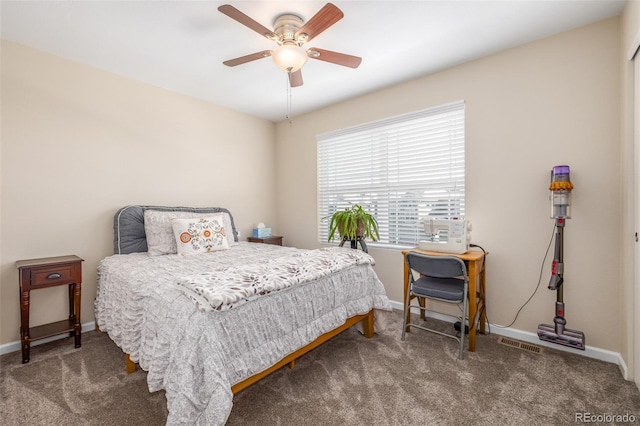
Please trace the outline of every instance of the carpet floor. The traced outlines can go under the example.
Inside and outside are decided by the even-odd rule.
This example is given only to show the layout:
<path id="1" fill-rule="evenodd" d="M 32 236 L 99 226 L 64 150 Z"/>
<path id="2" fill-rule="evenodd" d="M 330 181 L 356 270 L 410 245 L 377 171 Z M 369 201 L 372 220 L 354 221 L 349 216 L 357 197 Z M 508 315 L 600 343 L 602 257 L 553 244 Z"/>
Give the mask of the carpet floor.
<path id="1" fill-rule="evenodd" d="M 455 341 L 418 330 L 413 331 L 401 342 L 402 314 L 394 310 L 385 330 L 368 340 L 354 329 L 350 329 L 297 360 L 295 369 L 283 368 L 235 396 L 228 425 L 498 425 L 634 424 L 640 424 L 640 392 L 634 383 L 623 379 L 616 365 L 557 350 L 545 348 L 540 354 L 498 343 L 496 335 L 478 335 L 476 353 L 465 352 L 463 361 L 457 359 L 457 345 Z M 164 392 L 149 393 L 144 370 L 128 375 L 124 370 L 124 354 L 103 332 L 83 333 L 82 347 L 76 350 L 70 338 L 32 347 L 30 363 L 22 365 L 19 351 L 0 356 L 0 425 L 163 425 L 168 414 Z M 452 329 L 450 324 L 429 320 L 430 325 Z"/>

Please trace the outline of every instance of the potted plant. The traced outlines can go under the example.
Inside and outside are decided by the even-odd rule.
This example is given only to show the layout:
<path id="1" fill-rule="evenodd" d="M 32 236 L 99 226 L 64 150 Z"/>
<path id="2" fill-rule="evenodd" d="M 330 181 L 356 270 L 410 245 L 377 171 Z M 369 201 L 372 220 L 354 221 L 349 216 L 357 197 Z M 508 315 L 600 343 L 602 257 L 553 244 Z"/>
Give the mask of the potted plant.
<path id="1" fill-rule="evenodd" d="M 355 204 L 349 208 L 337 211 L 332 215 L 330 220 L 328 242 L 334 239 L 336 232 L 341 236 L 342 241 L 341 245 L 346 241 L 352 241 L 351 246 L 355 248 L 355 241 L 361 241 L 365 238 L 370 238 L 374 241 L 379 239 L 378 225 L 374 216 L 364 210 L 362 206 Z"/>

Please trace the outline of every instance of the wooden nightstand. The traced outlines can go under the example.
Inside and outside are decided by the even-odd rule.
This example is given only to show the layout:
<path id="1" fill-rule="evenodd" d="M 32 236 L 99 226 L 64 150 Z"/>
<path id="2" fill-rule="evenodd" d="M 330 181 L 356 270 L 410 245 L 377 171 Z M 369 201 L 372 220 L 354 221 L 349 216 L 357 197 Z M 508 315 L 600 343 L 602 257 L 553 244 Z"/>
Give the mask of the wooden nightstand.
<path id="1" fill-rule="evenodd" d="M 276 245 L 278 245 L 282 246 L 282 242 L 283 238 L 282 236 L 272 236 L 270 237 L 264 237 L 260 238 L 252 237 L 248 237 L 248 242 L 260 243 Z"/>
<path id="2" fill-rule="evenodd" d="M 19 270 L 19 277 L 21 312 L 21 327 L 20 331 L 22 351 L 22 363 L 28 363 L 30 359 L 30 343 L 33 341 L 65 333 L 75 337 L 75 348 L 81 347 L 81 334 L 80 311 L 81 303 L 82 259 L 74 255 L 64 256 L 16 261 L 16 265 Z M 29 324 L 30 302 L 30 290 L 52 287 L 62 285 L 69 285 L 69 318 L 65 320 L 30 328 Z"/>

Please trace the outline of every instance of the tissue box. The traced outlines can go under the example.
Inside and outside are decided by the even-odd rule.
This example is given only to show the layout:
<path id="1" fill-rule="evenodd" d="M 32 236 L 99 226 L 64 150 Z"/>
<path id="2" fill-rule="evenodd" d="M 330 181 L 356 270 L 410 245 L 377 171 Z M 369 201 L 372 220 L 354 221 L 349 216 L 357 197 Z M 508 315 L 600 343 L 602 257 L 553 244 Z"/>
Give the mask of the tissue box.
<path id="1" fill-rule="evenodd" d="M 256 238 L 261 238 L 270 237 L 272 236 L 271 229 L 266 227 L 264 228 L 254 228 L 253 231 L 253 237 Z"/>

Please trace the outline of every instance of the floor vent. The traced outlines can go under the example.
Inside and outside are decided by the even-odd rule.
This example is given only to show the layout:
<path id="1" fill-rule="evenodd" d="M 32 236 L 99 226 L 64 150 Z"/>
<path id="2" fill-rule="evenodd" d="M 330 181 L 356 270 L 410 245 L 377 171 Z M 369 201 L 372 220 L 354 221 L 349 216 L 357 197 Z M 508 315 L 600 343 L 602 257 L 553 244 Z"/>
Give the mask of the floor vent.
<path id="1" fill-rule="evenodd" d="M 509 346 L 521 349 L 538 354 L 543 353 L 543 348 L 539 346 L 532 344 L 501 336 L 498 339 L 498 343 Z"/>

